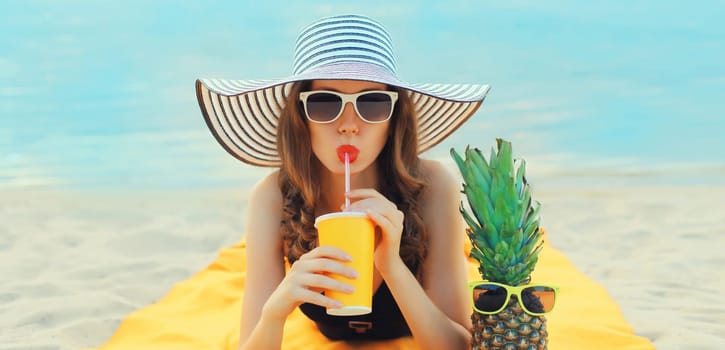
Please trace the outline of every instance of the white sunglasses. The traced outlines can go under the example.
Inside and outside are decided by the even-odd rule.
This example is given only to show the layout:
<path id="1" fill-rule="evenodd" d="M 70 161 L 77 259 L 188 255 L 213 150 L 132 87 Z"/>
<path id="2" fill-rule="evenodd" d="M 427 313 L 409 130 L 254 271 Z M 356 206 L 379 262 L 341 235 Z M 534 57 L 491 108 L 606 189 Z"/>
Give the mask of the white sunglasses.
<path id="1" fill-rule="evenodd" d="M 370 123 L 381 123 L 389 120 L 392 115 L 396 101 L 398 97 L 398 93 L 393 91 L 367 91 L 351 94 L 347 94 L 334 91 L 320 90 L 314 91 L 307 91 L 299 93 L 299 99 L 303 104 L 305 113 L 308 120 L 317 123 L 331 123 L 338 119 L 348 102 L 352 103 L 357 114 L 363 121 Z"/>

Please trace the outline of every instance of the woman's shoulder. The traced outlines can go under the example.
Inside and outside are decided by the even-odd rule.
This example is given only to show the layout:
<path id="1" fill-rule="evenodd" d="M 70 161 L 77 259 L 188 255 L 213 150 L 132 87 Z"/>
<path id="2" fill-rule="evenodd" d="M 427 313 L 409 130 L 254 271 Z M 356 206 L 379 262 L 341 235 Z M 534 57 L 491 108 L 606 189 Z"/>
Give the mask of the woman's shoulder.
<path id="1" fill-rule="evenodd" d="M 434 198 L 447 193 L 452 190 L 458 191 L 459 183 L 458 179 L 454 176 L 453 172 L 440 161 L 421 158 L 420 166 L 423 177 L 426 182 L 426 193 Z"/>
<path id="2" fill-rule="evenodd" d="M 456 209 L 453 211 L 457 216 L 457 211 L 461 198 L 461 183 L 454 175 L 450 168 L 446 167 L 442 162 L 433 160 L 423 160 L 421 163 L 421 169 L 425 183 L 425 187 L 421 197 L 420 204 L 424 214 L 424 220 L 429 223 L 430 220 L 435 220 L 440 217 L 442 213 L 450 212 L 451 208 Z"/>
<path id="3" fill-rule="evenodd" d="M 248 246 L 265 247 L 274 247 L 278 245 L 280 236 L 274 233 L 278 231 L 282 213 L 282 198 L 277 183 L 278 172 L 275 171 L 261 179 L 253 186 L 249 194 L 246 216 L 246 233 Z"/>
<path id="4" fill-rule="evenodd" d="M 256 206 L 260 206 L 272 208 L 279 208 L 282 204 L 282 195 L 278 183 L 279 170 L 276 170 L 262 178 L 251 188 L 248 200 Z"/>

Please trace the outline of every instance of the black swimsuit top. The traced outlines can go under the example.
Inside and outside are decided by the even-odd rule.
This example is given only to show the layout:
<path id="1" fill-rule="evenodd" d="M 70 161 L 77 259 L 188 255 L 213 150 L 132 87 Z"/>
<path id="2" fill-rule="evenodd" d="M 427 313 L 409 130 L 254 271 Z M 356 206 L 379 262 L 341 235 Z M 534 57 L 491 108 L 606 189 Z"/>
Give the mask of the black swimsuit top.
<path id="1" fill-rule="evenodd" d="M 336 316 L 327 314 L 325 308 L 317 305 L 306 303 L 299 306 L 300 310 L 309 318 L 314 321 L 323 335 L 332 340 L 391 339 L 408 336 L 412 334 L 398 306 L 384 280 L 373 296 L 372 305 L 372 310 L 370 314 L 355 316 Z"/>

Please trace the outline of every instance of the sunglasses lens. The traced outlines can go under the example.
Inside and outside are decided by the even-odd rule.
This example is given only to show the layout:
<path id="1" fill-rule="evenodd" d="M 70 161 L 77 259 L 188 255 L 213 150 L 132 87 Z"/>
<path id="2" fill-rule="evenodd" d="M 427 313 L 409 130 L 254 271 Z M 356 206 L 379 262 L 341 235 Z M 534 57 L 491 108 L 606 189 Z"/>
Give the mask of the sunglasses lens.
<path id="1" fill-rule="evenodd" d="M 356 103 L 358 112 L 362 118 L 370 122 L 381 122 L 387 120 L 391 114 L 393 106 L 391 96 L 383 93 L 370 92 L 359 96 Z"/>
<path id="2" fill-rule="evenodd" d="M 334 119 L 339 113 L 342 107 L 342 101 L 340 97 L 336 95 L 328 93 L 321 92 L 319 93 L 315 93 L 308 96 L 306 102 L 306 108 L 309 118 L 318 122 L 328 122 Z"/>
<path id="3" fill-rule="evenodd" d="M 531 313 L 540 314 L 547 313 L 553 309 L 555 301 L 555 290 L 552 288 L 544 286 L 531 286 L 522 290 L 521 295 L 522 302 L 525 308 Z"/>
<path id="4" fill-rule="evenodd" d="M 507 293 L 506 289 L 500 286 L 489 284 L 481 284 L 473 287 L 473 301 L 476 308 L 482 312 L 487 313 L 491 313 L 499 311 L 503 307 L 507 300 Z"/>

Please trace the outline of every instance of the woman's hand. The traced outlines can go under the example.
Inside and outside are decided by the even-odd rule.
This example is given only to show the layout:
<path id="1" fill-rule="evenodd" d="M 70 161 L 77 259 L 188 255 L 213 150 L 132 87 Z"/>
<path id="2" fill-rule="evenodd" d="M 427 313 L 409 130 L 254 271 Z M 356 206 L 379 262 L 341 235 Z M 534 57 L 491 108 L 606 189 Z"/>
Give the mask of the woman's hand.
<path id="1" fill-rule="evenodd" d="M 349 191 L 346 195 L 351 201 L 350 210 L 355 211 L 365 212 L 379 228 L 376 232 L 376 239 L 378 243 L 375 249 L 375 255 L 374 257 L 375 265 L 384 275 L 387 268 L 396 262 L 401 261 L 399 253 L 403 227 L 404 215 L 402 211 L 398 210 L 397 206 L 377 191 L 373 189 L 357 189 Z"/>
<path id="2" fill-rule="evenodd" d="M 302 303 L 309 303 L 328 308 L 337 308 L 342 307 L 341 303 L 322 294 L 322 290 L 334 290 L 346 293 L 353 293 L 353 287 L 349 285 L 335 280 L 328 275 L 336 274 L 350 278 L 358 278 L 358 273 L 351 268 L 342 264 L 342 262 L 351 261 L 349 255 L 337 248 L 326 246 L 322 246 L 314 249 L 301 256 L 291 267 L 280 284 L 270 296 L 263 308 L 263 313 L 279 319 L 284 319 Z"/>

